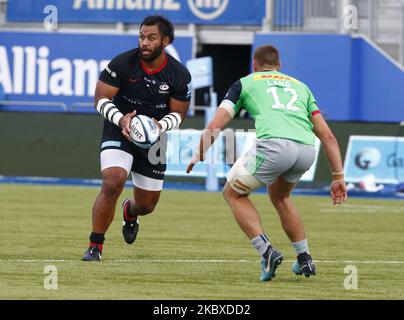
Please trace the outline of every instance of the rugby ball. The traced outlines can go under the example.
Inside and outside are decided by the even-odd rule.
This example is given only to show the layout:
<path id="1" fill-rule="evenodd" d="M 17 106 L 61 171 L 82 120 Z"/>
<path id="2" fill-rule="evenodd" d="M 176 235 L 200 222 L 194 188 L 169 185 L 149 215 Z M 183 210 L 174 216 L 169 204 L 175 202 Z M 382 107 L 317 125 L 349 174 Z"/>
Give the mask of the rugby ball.
<path id="1" fill-rule="evenodd" d="M 130 123 L 130 135 L 133 143 L 138 146 L 146 149 L 152 146 L 157 140 L 159 136 L 159 131 L 157 126 L 155 122 L 151 118 L 144 115 L 138 115 L 133 117 Z"/>

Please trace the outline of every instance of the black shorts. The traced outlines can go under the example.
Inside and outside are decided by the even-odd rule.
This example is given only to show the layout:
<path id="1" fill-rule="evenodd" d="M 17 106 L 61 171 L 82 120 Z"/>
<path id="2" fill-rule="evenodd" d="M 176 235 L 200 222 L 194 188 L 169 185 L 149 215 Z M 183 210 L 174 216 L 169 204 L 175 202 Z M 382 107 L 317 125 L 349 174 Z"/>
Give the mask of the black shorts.
<path id="1" fill-rule="evenodd" d="M 166 153 L 167 143 L 166 134 L 160 141 L 160 149 L 155 151 L 156 157 L 152 158 L 154 159 L 158 158 L 158 162 L 154 160 L 152 164 L 149 160 L 149 149 L 144 149 L 135 145 L 135 144 L 128 141 L 122 134 L 120 128 L 105 119 L 104 124 L 100 148 L 100 152 L 110 149 L 115 149 L 123 151 L 133 156 L 133 161 L 131 171 L 153 179 L 164 180 L 164 176 L 166 169 Z"/>

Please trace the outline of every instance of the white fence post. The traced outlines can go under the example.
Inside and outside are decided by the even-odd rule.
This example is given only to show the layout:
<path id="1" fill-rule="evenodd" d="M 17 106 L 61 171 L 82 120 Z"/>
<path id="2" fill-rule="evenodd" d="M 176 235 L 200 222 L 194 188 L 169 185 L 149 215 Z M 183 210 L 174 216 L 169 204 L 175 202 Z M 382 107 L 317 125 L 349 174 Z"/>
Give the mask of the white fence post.
<path id="1" fill-rule="evenodd" d="M 207 176 L 205 182 L 205 187 L 207 191 L 219 191 L 219 180 L 216 173 L 215 166 L 215 160 L 216 162 L 214 148 L 213 146 L 210 151 L 208 151 L 212 153 L 207 166 Z M 213 88 L 211 88 L 210 93 L 210 98 L 211 102 L 210 107 L 206 109 L 205 114 L 205 128 L 213 118 L 216 111 L 217 105 L 217 96 L 216 92 L 213 92 Z"/>
<path id="2" fill-rule="evenodd" d="M 369 37 L 371 40 L 376 42 L 378 35 L 377 14 L 378 0 L 369 0 L 369 14 L 368 12 L 369 18 L 368 17 L 369 25 Z"/>
<path id="3" fill-rule="evenodd" d="M 273 7 L 274 9 L 274 0 L 266 0 L 266 7 L 265 12 L 266 12 L 265 16 L 263 20 L 262 29 L 263 32 L 268 32 L 272 31 L 272 24 L 274 12 Z"/>
<path id="4" fill-rule="evenodd" d="M 404 0 L 401 1 L 401 5 L 400 12 L 401 12 L 400 17 L 400 22 L 401 26 L 400 30 L 401 30 L 400 44 L 399 61 L 402 66 L 404 66 Z"/>
<path id="5" fill-rule="evenodd" d="M 340 3 L 339 12 L 339 31 L 341 34 L 345 34 L 350 33 L 350 31 L 349 29 L 345 27 L 345 22 L 346 16 L 345 9 L 349 6 L 351 5 L 351 0 L 340 0 L 339 3 Z"/>

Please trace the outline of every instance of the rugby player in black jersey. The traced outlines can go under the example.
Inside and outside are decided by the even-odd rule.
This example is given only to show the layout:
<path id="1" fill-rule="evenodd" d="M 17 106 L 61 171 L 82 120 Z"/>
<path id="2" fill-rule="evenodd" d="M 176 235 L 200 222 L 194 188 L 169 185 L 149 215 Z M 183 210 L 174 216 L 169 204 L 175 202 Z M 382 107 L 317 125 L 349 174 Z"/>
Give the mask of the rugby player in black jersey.
<path id="1" fill-rule="evenodd" d="M 125 185 L 128 176 L 131 172 L 134 185 L 134 197 L 123 202 L 123 227 L 122 232 L 125 240 L 129 245 L 135 241 L 139 228 L 138 217 L 153 212 L 161 194 L 166 167 L 165 163 L 152 164 L 148 158 L 148 150 L 140 148 L 130 142 L 129 125 L 132 118 L 137 114 L 142 114 L 155 119 L 162 133 L 179 126 L 189 109 L 191 75 L 184 66 L 163 50 L 174 41 L 174 28 L 171 22 L 162 16 L 150 16 L 145 18 L 140 27 L 138 48 L 123 53 L 114 58 L 101 74 L 95 90 L 95 105 L 98 112 L 105 118 L 100 153 L 101 172 L 103 181 L 101 190 L 95 201 L 92 214 L 92 231 L 90 235 L 90 245 L 83 257 L 83 261 L 101 261 L 105 233 L 113 219 L 117 201 Z"/>

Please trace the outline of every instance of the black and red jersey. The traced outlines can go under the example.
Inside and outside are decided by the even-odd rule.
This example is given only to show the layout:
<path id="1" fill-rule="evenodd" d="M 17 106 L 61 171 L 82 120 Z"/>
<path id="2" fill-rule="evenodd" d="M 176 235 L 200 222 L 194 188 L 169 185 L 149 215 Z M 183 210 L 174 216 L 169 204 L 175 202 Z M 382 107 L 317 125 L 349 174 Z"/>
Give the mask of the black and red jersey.
<path id="1" fill-rule="evenodd" d="M 136 48 L 123 53 L 111 60 L 107 67 L 101 74 L 99 80 L 109 85 L 119 88 L 118 94 L 114 97 L 113 102 L 124 115 L 136 109 L 137 114 L 142 114 L 159 120 L 169 113 L 169 99 L 173 98 L 180 101 L 189 101 L 191 96 L 191 87 L 190 89 L 191 76 L 188 70 L 178 61 L 167 53 L 164 53 L 165 59 L 158 69 L 151 71 L 145 66 L 139 55 L 139 50 Z"/>

